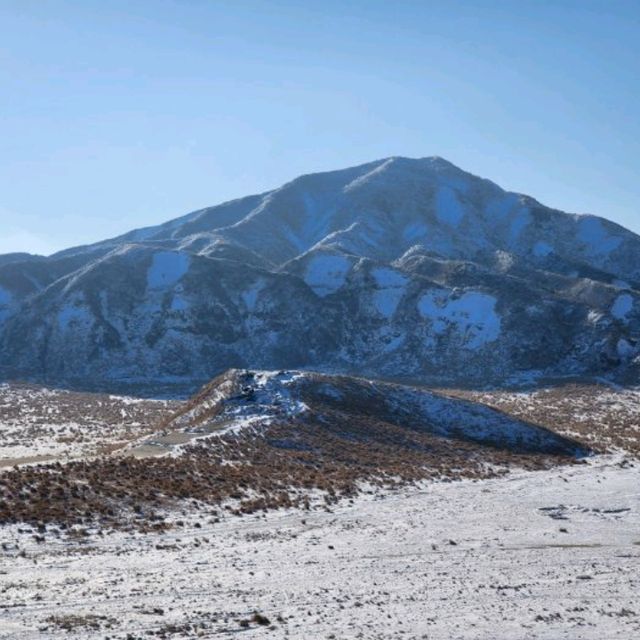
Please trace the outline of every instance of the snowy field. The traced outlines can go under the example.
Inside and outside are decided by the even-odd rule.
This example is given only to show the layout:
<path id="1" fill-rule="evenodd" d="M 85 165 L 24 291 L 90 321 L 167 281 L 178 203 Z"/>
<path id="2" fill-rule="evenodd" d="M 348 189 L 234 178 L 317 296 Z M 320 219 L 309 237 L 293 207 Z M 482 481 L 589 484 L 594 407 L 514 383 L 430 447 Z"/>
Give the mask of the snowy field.
<path id="1" fill-rule="evenodd" d="M 504 479 L 429 484 L 386 495 L 364 495 L 327 511 L 270 512 L 267 516 L 184 518 L 184 524 L 167 533 L 148 535 L 118 533 L 78 540 L 60 539 L 42 544 L 16 526 L 1 528 L 2 558 L 0 573 L 0 636 L 13 639 L 71 637 L 95 638 L 196 637 L 347 638 L 512 639 L 629 639 L 640 637 L 640 465 L 619 455 L 591 459 L 589 463 L 547 471 L 515 473 Z"/>
<path id="2" fill-rule="evenodd" d="M 567 383 L 529 391 L 517 392 L 496 390 L 492 391 L 445 391 L 449 396 L 460 397 L 493 407 L 506 414 L 538 424 L 569 437 L 576 438 L 584 444 L 600 451 L 624 450 L 640 457 L 640 387 L 624 388 L 603 383 Z"/>
<path id="3" fill-rule="evenodd" d="M 155 533 L 94 528 L 8 524 L 0 528 L 0 637 L 14 640 L 67 637 L 124 640 L 143 638 L 222 638 L 498 640 L 581 640 L 632 639 L 640 637 L 640 439 L 640 392 L 584 383 L 527 392 L 447 392 L 495 407 L 506 414 L 578 439 L 601 452 L 580 463 L 527 472 L 513 465 L 505 477 L 417 483 L 391 491 L 373 487 L 336 503 L 312 502 L 311 510 L 292 509 L 236 515 L 219 504 L 196 509 L 186 497 L 179 508 L 164 512 L 168 528 Z M 22 387 L 0 386 L 0 468 L 47 459 L 67 460 L 108 454 L 149 435 L 172 415 L 176 404 Z M 277 405 L 268 393 L 276 378 L 257 375 L 251 401 L 262 414 L 274 410 L 297 416 L 301 405 L 277 386 Z M 210 396 L 204 396 L 176 420 L 188 420 L 196 410 L 211 413 Z M 353 381 L 340 388 L 354 408 L 362 385 Z M 232 388 L 226 410 L 247 409 Z M 315 389 L 321 395 L 329 390 L 326 382 Z"/>
<path id="4" fill-rule="evenodd" d="M 176 406 L 177 402 L 158 400 L 144 400 L 123 396 L 55 390 L 28 384 L 0 384 L 0 469 L 18 463 L 60 461 L 89 457 L 121 448 L 133 440 L 153 431 L 163 417 L 169 415 Z"/>

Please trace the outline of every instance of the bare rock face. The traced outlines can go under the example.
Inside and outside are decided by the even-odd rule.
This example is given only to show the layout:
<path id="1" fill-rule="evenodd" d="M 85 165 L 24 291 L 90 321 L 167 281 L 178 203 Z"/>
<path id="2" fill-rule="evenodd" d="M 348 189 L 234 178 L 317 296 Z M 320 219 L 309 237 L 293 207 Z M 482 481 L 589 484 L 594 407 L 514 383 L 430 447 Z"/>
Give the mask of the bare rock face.
<path id="1" fill-rule="evenodd" d="M 3 378 L 22 378 L 87 387 L 116 388 L 123 384 L 193 387 L 230 367 L 306 368 L 442 384 L 479 384 L 543 376 L 604 375 L 638 379 L 640 346 L 640 237 L 603 218 L 568 214 L 547 208 L 528 196 L 510 193 L 439 158 L 391 158 L 344 170 L 300 177 L 277 190 L 200 210 L 159 226 L 143 229 L 91 246 L 72 249 L 47 257 L 22 255 L 0 256 L 0 372 Z"/>

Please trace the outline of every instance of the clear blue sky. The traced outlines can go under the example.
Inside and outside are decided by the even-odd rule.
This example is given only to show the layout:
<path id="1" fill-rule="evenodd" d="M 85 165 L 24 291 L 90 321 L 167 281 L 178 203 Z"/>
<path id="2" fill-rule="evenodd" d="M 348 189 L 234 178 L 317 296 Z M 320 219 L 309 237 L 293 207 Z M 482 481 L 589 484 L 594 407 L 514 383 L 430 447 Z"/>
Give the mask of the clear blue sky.
<path id="1" fill-rule="evenodd" d="M 275 187 L 302 173 L 344 167 L 392 155 L 441 156 L 508 189 L 528 193 L 549 205 L 569 211 L 598 213 L 640 232 L 640 2 L 636 0 L 508 0 L 325 0 L 318 2 L 271 0 L 0 0 L 0 253 L 17 250 L 47 252 L 108 237 L 139 226 L 157 223 L 194 209 Z"/>

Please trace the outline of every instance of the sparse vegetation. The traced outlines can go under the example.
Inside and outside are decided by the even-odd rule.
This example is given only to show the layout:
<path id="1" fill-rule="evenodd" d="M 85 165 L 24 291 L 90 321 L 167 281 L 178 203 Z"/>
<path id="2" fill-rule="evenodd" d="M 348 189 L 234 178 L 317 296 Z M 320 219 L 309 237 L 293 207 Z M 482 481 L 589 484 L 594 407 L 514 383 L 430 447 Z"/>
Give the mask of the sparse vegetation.
<path id="1" fill-rule="evenodd" d="M 131 441 L 153 432 L 164 417 L 172 415 L 180 403 L 176 401 L 145 400 L 95 393 L 50 389 L 28 384 L 0 384 L 0 469 L 21 462 L 36 462 L 51 459 L 62 460 L 72 458 L 108 454 L 121 448 Z"/>
<path id="2" fill-rule="evenodd" d="M 446 394 L 486 404 L 517 418 L 524 419 L 570 437 L 600 453 L 612 450 L 621 450 L 640 457 L 640 393 L 633 389 L 617 390 L 611 387 L 590 382 L 573 382 L 556 385 L 521 393 L 501 390 L 489 391 L 446 390 Z"/>
<path id="3" fill-rule="evenodd" d="M 195 509 L 224 505 L 235 514 L 244 514 L 295 506 L 308 509 L 310 494 L 322 493 L 326 507 L 358 493 L 360 483 L 366 481 L 376 486 L 392 487 L 425 479 L 485 478 L 501 474 L 514 465 L 521 468 L 536 469 L 573 461 L 572 457 L 543 454 L 522 454 L 408 429 L 364 415 L 353 414 L 348 424 L 327 409 L 321 422 L 282 422 L 263 428 L 258 432 L 219 435 L 186 447 L 181 456 L 142 459 L 103 457 L 90 461 L 76 461 L 15 468 L 0 475 L 0 523 L 21 522 L 80 527 L 162 529 L 168 526 L 160 512 L 188 500 Z"/>

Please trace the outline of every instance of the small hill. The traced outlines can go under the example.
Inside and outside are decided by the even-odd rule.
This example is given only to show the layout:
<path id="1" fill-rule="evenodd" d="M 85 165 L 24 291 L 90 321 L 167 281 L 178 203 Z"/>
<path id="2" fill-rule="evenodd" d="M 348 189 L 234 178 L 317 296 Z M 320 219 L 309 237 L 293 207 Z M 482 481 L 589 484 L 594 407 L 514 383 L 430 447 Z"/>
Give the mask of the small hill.
<path id="1" fill-rule="evenodd" d="M 373 383 L 361 379 L 290 371 L 274 372 L 232 370 L 217 378 L 162 424 L 156 433 L 115 454 L 91 460 L 17 468 L 0 474 L 0 522 L 56 523 L 83 528 L 119 528 L 160 529 L 175 525 L 175 512 L 188 502 L 190 509 L 210 514 L 221 507 L 239 515 L 286 507 L 327 508 L 364 490 L 387 489 L 424 480 L 480 479 L 504 474 L 513 469 L 542 469 L 576 462 L 589 452 L 579 444 L 550 431 L 466 400 L 445 397 L 413 387 Z"/>

